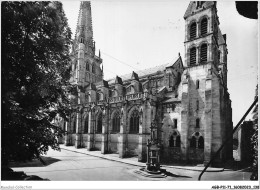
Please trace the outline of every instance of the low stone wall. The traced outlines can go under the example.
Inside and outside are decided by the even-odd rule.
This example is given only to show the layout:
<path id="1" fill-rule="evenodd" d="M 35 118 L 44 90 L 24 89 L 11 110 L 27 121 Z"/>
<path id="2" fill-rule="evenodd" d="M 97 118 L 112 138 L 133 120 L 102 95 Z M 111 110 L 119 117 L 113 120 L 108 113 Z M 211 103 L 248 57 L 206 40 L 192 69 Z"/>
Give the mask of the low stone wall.
<path id="1" fill-rule="evenodd" d="M 127 142 L 128 140 L 127 147 L 127 155 L 132 156 L 137 156 L 139 152 L 138 150 L 139 140 L 139 135 L 137 134 L 128 134 L 127 137 Z"/>
<path id="2" fill-rule="evenodd" d="M 161 158 L 162 162 L 167 163 L 177 163 L 181 161 L 181 149 L 178 147 L 166 147 L 165 149 L 164 147 L 161 153 Z"/>
<path id="3" fill-rule="evenodd" d="M 205 150 L 201 149 L 190 148 L 188 152 L 188 157 L 189 161 L 190 161 L 198 163 L 203 163 L 204 161 L 204 151 Z"/>
<path id="4" fill-rule="evenodd" d="M 118 153 L 119 147 L 118 148 L 119 144 L 118 142 L 119 134 L 120 133 L 115 133 L 117 134 L 110 134 L 110 151 L 113 153 Z"/>
<path id="5" fill-rule="evenodd" d="M 95 149 L 97 150 L 101 150 L 102 134 L 95 134 Z"/>

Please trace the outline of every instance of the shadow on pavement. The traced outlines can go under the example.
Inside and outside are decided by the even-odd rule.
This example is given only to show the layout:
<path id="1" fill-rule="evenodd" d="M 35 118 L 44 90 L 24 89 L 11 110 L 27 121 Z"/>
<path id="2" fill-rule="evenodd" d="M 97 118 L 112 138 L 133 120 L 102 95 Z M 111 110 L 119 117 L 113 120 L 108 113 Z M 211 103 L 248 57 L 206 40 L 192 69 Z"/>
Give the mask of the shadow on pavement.
<path id="1" fill-rule="evenodd" d="M 171 177 L 180 178 L 191 178 L 193 177 L 187 176 L 177 175 L 172 173 L 168 171 L 163 171 L 164 174 Z"/>
<path id="2" fill-rule="evenodd" d="M 34 175 L 28 175 L 30 176 L 26 175 L 23 171 L 20 171 L 16 172 L 11 169 L 12 168 L 6 167 L 2 167 L 1 170 L 1 180 L 8 181 L 24 181 L 22 180 L 29 181 L 49 181 L 49 179 L 44 179 L 38 176 Z"/>
<path id="3" fill-rule="evenodd" d="M 12 168 L 27 167 L 44 167 L 52 164 L 56 162 L 60 161 L 60 159 L 58 159 L 50 157 L 41 156 L 41 159 L 33 159 L 32 161 L 20 162 L 10 162 L 8 166 Z"/>

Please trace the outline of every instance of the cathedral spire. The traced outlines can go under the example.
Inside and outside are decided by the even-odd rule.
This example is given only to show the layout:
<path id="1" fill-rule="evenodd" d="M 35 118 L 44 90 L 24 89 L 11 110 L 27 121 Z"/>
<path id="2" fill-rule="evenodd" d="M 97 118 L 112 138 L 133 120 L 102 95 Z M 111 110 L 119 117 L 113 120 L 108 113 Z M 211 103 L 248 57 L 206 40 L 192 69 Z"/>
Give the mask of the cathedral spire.
<path id="1" fill-rule="evenodd" d="M 93 37 L 92 20 L 91 9 L 91 5 L 90 1 L 82 1 L 80 4 L 80 8 L 78 17 L 78 21 L 76 29 L 75 37 L 75 41 L 78 43 L 83 43 L 89 46 L 93 47 Z"/>

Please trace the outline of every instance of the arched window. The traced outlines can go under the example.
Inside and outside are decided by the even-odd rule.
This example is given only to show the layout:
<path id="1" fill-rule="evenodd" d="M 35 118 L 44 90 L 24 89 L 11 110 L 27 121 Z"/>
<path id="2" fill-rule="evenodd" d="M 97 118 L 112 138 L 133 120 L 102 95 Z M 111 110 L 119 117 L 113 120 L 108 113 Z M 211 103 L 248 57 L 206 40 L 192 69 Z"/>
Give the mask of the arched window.
<path id="1" fill-rule="evenodd" d="M 190 147 L 192 148 L 196 148 L 196 137 L 194 136 L 192 136 L 192 138 L 190 142 Z"/>
<path id="2" fill-rule="evenodd" d="M 112 96 L 115 97 L 117 97 L 118 93 L 117 94 L 117 90 L 113 90 L 112 92 Z"/>
<path id="3" fill-rule="evenodd" d="M 76 133 L 76 118 L 75 116 L 73 123 L 73 133 Z"/>
<path id="4" fill-rule="evenodd" d="M 207 61 L 207 44 L 202 44 L 200 50 L 200 62 L 203 63 Z"/>
<path id="5" fill-rule="evenodd" d="M 95 73 L 95 65 L 93 63 L 92 68 L 92 73 L 96 74 Z"/>
<path id="6" fill-rule="evenodd" d="M 181 143 L 180 138 L 179 134 L 176 138 L 176 147 L 180 147 L 180 141 Z"/>
<path id="7" fill-rule="evenodd" d="M 89 119 L 88 121 L 88 116 L 86 116 L 84 123 L 84 133 L 88 133 L 88 125 Z"/>
<path id="8" fill-rule="evenodd" d="M 180 147 L 180 135 L 176 132 L 178 131 L 174 131 L 172 135 L 170 136 L 169 141 L 169 147 Z"/>
<path id="9" fill-rule="evenodd" d="M 207 18 L 203 18 L 201 21 L 201 34 L 202 36 L 207 34 L 207 30 L 208 26 L 207 28 L 208 22 Z"/>
<path id="10" fill-rule="evenodd" d="M 114 115 L 114 116 L 112 120 L 112 131 L 115 132 L 119 132 L 120 130 L 120 116 L 118 112 L 117 111 Z"/>
<path id="11" fill-rule="evenodd" d="M 169 147 L 174 147 L 174 141 L 173 136 L 170 136 L 169 143 Z"/>
<path id="12" fill-rule="evenodd" d="M 196 128 L 199 128 L 200 126 L 200 119 L 198 117 L 196 120 Z"/>
<path id="13" fill-rule="evenodd" d="M 200 136 L 198 142 L 198 148 L 200 149 L 204 149 L 204 140 L 202 136 Z"/>
<path id="14" fill-rule="evenodd" d="M 86 62 L 86 70 L 89 71 L 90 67 L 89 69 L 89 64 L 90 63 Z"/>
<path id="15" fill-rule="evenodd" d="M 134 110 L 131 115 L 130 120 L 130 128 L 129 132 L 132 133 L 138 133 L 139 131 L 139 114 L 137 110 Z"/>
<path id="16" fill-rule="evenodd" d="M 97 123 L 97 128 L 96 132 L 98 133 L 102 133 L 102 116 L 101 112 L 98 116 Z"/>
<path id="17" fill-rule="evenodd" d="M 97 92 L 97 101 L 99 101 L 103 100 L 103 95 L 100 91 L 98 94 Z"/>
<path id="18" fill-rule="evenodd" d="M 89 94 L 85 94 L 85 101 L 86 103 L 90 102 L 89 97 L 91 96 Z"/>
<path id="19" fill-rule="evenodd" d="M 191 24 L 190 27 L 190 40 L 194 39 L 195 37 L 196 39 L 197 27 L 196 22 L 195 22 Z"/>
<path id="20" fill-rule="evenodd" d="M 190 49 L 190 64 L 191 66 L 196 64 L 196 48 L 194 47 Z"/>
<path id="21" fill-rule="evenodd" d="M 196 80 L 196 89 L 199 89 L 199 80 Z"/>

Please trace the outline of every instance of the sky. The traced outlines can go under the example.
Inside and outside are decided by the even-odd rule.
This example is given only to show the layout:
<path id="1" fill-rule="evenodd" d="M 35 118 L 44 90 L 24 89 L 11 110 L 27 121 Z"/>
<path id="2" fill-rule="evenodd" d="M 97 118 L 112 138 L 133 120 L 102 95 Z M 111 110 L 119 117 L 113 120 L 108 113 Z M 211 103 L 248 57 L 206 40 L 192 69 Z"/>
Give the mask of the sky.
<path id="1" fill-rule="evenodd" d="M 178 52 L 184 58 L 184 32 L 185 22 L 183 17 L 190 1 L 150 0 L 126 0 L 122 1 L 116 0 L 96 0 L 91 2 L 93 30 L 94 39 L 96 43 L 96 56 L 100 48 L 104 69 L 104 80 L 113 78 L 117 75 L 127 74 L 133 71 L 141 70 L 175 61 L 178 57 Z M 222 33 L 227 35 L 228 60 L 227 64 L 228 70 L 228 89 L 232 103 L 233 115 L 233 125 L 235 126 L 253 102 L 254 98 L 257 81 L 258 67 L 258 20 L 245 18 L 237 13 L 234 1 L 217 1 L 217 8 Z M 74 37 L 77 23 L 80 1 L 62 1 L 64 10 Z M 250 114 L 247 119 L 251 118 Z"/>

